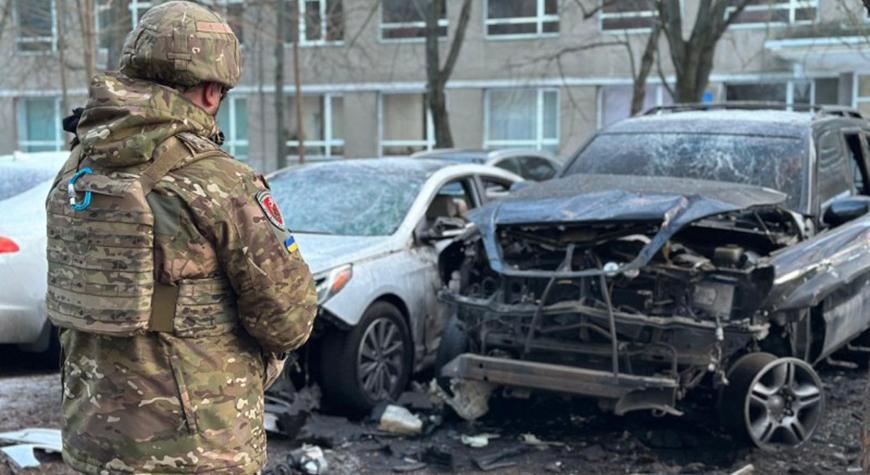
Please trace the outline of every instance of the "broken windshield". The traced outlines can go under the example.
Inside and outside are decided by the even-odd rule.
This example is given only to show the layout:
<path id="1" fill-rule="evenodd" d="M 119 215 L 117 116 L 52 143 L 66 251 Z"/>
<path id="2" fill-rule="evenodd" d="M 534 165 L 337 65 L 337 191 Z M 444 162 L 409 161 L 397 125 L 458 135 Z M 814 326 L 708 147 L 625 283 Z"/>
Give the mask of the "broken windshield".
<path id="1" fill-rule="evenodd" d="M 651 132 L 647 133 L 607 133 L 598 135 L 584 148 L 567 169 L 565 175 L 582 174 L 594 174 L 660 176 L 701 179 L 722 182 L 731 182 L 772 188 L 788 195 L 786 206 L 798 210 L 801 202 L 802 171 L 806 149 L 804 140 L 796 137 L 667 132 Z"/>
<path id="2" fill-rule="evenodd" d="M 283 211 L 286 225 L 293 232 L 302 233 L 365 236 L 388 236 L 397 230 L 431 171 L 423 165 L 416 167 L 398 167 L 375 164 L 371 161 L 328 164 L 315 164 L 287 171 L 270 179 L 271 192 Z"/>

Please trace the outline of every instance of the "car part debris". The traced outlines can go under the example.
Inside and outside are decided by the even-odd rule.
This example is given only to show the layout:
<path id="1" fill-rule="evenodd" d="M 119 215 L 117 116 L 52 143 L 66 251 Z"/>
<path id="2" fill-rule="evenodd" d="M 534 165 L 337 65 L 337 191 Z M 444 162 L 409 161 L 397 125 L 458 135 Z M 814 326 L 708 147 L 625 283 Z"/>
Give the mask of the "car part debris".
<path id="1" fill-rule="evenodd" d="M 403 465 L 399 465 L 392 467 L 392 471 L 396 473 L 403 473 L 414 472 L 426 468 L 427 464 L 423 462 L 416 462 L 412 463 L 408 463 Z"/>
<path id="2" fill-rule="evenodd" d="M 0 448 L 3 453 L 8 457 L 12 464 L 20 469 L 37 467 L 41 464 L 36 457 L 34 451 L 39 450 L 56 453 L 60 453 L 62 449 L 61 431 L 55 429 L 29 428 L 23 430 L 0 433 L 0 440 L 16 444 Z"/>
<path id="3" fill-rule="evenodd" d="M 472 459 L 473 464 L 481 471 L 489 471 L 506 468 L 516 465 L 516 462 L 504 461 L 504 459 L 526 453 L 530 448 L 527 446 L 520 446 L 508 448 L 488 455 L 476 457 Z"/>
<path id="4" fill-rule="evenodd" d="M 293 467 L 309 475 L 319 475 L 325 473 L 328 469 L 328 463 L 322 450 L 319 446 L 307 445 L 303 445 L 301 448 L 291 451 L 288 457 L 288 462 Z"/>
<path id="5" fill-rule="evenodd" d="M 486 414 L 489 410 L 489 399 L 496 386 L 483 381 L 463 380 L 454 378 L 450 380 L 450 388 L 453 395 L 449 395 L 438 385 L 436 380 L 430 381 L 430 391 L 442 400 L 448 405 L 462 418 L 469 421 L 475 420 Z"/>
<path id="6" fill-rule="evenodd" d="M 33 444 L 44 448 L 49 451 L 60 452 L 62 449 L 62 442 L 61 431 L 56 429 L 34 428 L 23 429 L 23 430 L 0 433 L 0 441 L 7 441 L 12 443 Z"/>
<path id="7" fill-rule="evenodd" d="M 497 434 L 493 434 L 485 433 L 472 436 L 468 435 L 461 435 L 460 439 L 463 444 L 470 447 L 475 448 L 482 448 L 488 445 L 490 440 L 496 438 L 501 437 Z"/>
<path id="8" fill-rule="evenodd" d="M 265 418 L 264 423 L 266 431 L 290 437 L 295 436 L 304 425 L 313 411 L 320 407 L 321 393 L 320 388 L 315 384 L 309 384 L 300 390 L 296 390 L 292 383 L 286 379 L 282 378 L 265 394 Z"/>
<path id="9" fill-rule="evenodd" d="M 755 473 L 755 469 L 753 465 L 749 464 L 732 473 L 731 475 L 751 475 Z"/>
<path id="10" fill-rule="evenodd" d="M 316 413 L 311 415 L 295 437 L 297 441 L 333 449 L 337 448 L 349 442 L 357 440 L 371 433 L 369 429 L 362 425 L 353 423 L 344 417 L 325 415 Z"/>
<path id="11" fill-rule="evenodd" d="M 14 466 L 20 469 L 32 468 L 40 466 L 40 462 L 35 456 L 34 450 L 42 447 L 37 445 L 29 444 L 23 444 L 19 445 L 14 445 L 0 448 L 0 452 L 2 452 L 7 456 Z"/>
<path id="12" fill-rule="evenodd" d="M 403 435 L 419 435 L 422 431 L 423 423 L 421 419 L 403 407 L 394 405 L 388 405 L 385 409 L 380 419 L 378 428 L 383 431 Z"/>
<path id="13" fill-rule="evenodd" d="M 428 446 L 420 455 L 420 460 L 425 463 L 431 465 L 450 471 L 455 471 L 456 467 L 455 459 L 451 451 L 445 447 Z"/>
<path id="14" fill-rule="evenodd" d="M 529 433 L 524 433 L 520 436 L 522 441 L 526 444 L 538 447 L 548 447 L 552 446 L 557 447 L 563 447 L 567 444 L 560 442 L 543 441 L 533 434 Z"/>

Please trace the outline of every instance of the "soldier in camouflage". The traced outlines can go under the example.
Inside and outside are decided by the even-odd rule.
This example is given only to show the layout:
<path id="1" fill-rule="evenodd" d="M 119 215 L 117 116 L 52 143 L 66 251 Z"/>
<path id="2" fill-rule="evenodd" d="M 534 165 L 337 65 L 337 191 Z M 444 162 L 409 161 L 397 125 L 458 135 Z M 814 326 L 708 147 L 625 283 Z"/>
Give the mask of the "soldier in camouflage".
<path id="1" fill-rule="evenodd" d="M 240 80 L 240 54 L 238 40 L 222 17 L 194 3 L 174 1 L 151 8 L 126 40 L 119 72 L 100 75 L 91 80 L 89 100 L 77 127 L 78 143 L 48 197 L 49 317 L 59 327 L 63 353 L 63 459 L 77 471 L 96 474 L 137 473 L 183 474 L 190 473 L 248 474 L 258 472 L 266 462 L 263 391 L 281 371 L 283 354 L 300 346 L 308 339 L 316 311 L 316 296 L 311 275 L 289 235 L 264 179 L 220 150 L 215 117 L 222 96 Z"/>

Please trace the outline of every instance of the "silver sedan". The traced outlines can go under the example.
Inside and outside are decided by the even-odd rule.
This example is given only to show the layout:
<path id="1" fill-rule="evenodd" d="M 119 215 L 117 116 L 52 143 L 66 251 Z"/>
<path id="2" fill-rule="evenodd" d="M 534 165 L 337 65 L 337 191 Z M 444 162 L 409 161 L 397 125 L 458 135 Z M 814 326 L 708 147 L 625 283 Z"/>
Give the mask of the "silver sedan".
<path id="1" fill-rule="evenodd" d="M 340 403 L 342 410 L 365 412 L 382 400 L 394 399 L 403 391 L 412 373 L 432 363 L 446 320 L 446 312 L 435 296 L 441 285 L 437 260 L 440 249 L 467 227 L 465 213 L 505 194 L 521 177 L 496 167 L 452 163 L 444 160 L 386 158 L 320 163 L 278 171 L 269 177 L 272 193 L 284 211 L 285 219 L 316 279 L 320 311 L 315 336 L 304 353 L 310 356 L 307 364 L 321 384 L 326 400 Z"/>

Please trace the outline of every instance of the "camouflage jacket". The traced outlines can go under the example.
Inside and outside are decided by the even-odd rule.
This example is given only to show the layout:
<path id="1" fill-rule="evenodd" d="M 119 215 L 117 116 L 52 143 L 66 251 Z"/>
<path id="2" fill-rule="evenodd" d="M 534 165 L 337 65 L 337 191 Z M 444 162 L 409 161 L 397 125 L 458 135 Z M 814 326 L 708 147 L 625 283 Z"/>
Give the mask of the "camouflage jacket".
<path id="1" fill-rule="evenodd" d="M 63 353 L 63 457 L 76 470 L 88 473 L 256 473 L 265 463 L 266 438 L 263 427 L 263 396 L 269 355 L 290 351 L 304 344 L 310 333 L 316 309 L 316 296 L 311 276 L 288 234 L 261 204 L 267 184 L 245 165 L 225 155 L 183 163 L 160 180 L 149 197 L 154 216 L 155 279 L 164 284 L 219 277 L 230 284 L 231 319 L 210 313 L 210 306 L 197 306 L 197 295 L 186 296 L 189 306 L 175 316 L 172 332 L 146 332 L 128 337 L 112 337 L 74 329 L 61 329 Z M 76 131 L 94 172 L 138 170 L 152 160 L 156 147 L 170 137 L 180 137 L 193 154 L 218 148 L 209 138 L 217 132 L 214 119 L 171 88 L 117 74 L 97 76 L 91 84 L 89 101 Z"/>

